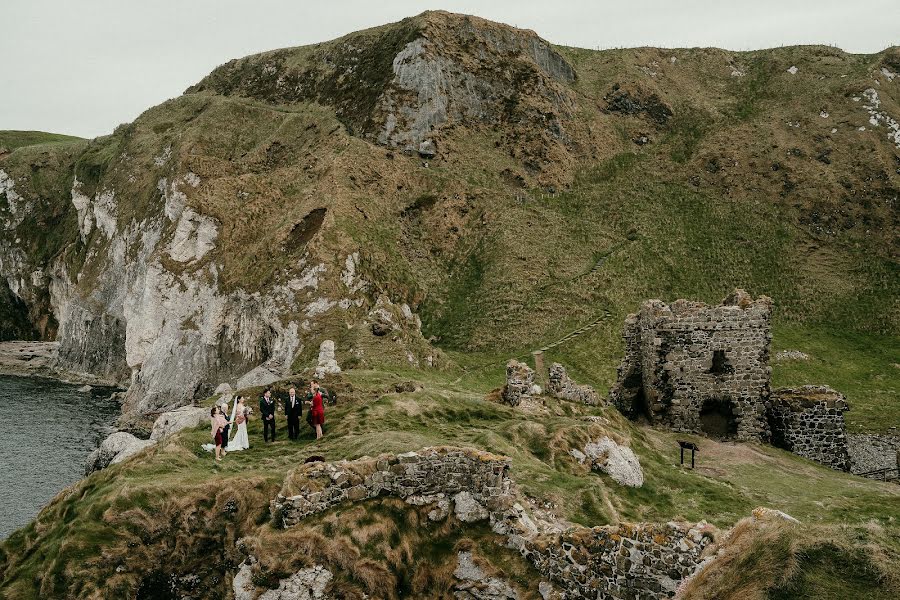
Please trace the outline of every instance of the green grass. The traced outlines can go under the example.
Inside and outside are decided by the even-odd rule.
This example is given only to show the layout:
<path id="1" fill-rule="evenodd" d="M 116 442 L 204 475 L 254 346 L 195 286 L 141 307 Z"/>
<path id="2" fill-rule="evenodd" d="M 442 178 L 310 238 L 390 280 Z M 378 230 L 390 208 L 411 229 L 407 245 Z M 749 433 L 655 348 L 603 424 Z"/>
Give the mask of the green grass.
<path id="1" fill-rule="evenodd" d="M 844 414 L 850 432 L 883 432 L 900 425 L 900 367 L 897 362 L 900 355 L 900 343 L 894 336 L 884 336 L 820 327 L 783 326 L 776 328 L 773 338 L 773 355 L 780 350 L 799 350 L 810 356 L 809 360 L 773 362 L 773 386 L 796 386 L 806 384 L 826 384 L 842 392 L 848 399 L 850 411 Z"/>
<path id="2" fill-rule="evenodd" d="M 480 385 L 449 381 L 451 373 L 419 378 L 421 392 L 393 394 L 392 383 L 405 380 L 409 374 L 351 370 L 342 377 L 354 390 L 341 395 L 341 402 L 328 410 L 325 439 L 315 442 L 307 432 L 299 442 L 288 442 L 283 417 L 279 419 L 278 443 L 263 445 L 259 419 L 250 420 L 250 451 L 231 454 L 219 465 L 199 447 L 209 438 L 206 425 L 180 434 L 134 459 L 95 474 L 60 495 L 32 524 L 9 537 L 0 548 L 6 566 L 0 573 L 0 591 L 22 590 L 24 583 L 37 580 L 46 594 L 84 588 L 108 579 L 111 589 L 128 590 L 146 575 L 149 566 L 135 564 L 165 541 L 173 538 L 186 567 L 205 558 L 203 547 L 226 547 L 240 536 L 295 535 L 268 530 L 268 499 L 274 496 L 290 468 L 314 453 L 332 460 L 396 453 L 433 445 L 464 445 L 511 456 L 513 476 L 524 494 L 550 505 L 559 516 L 587 526 L 626 521 L 706 520 L 725 528 L 761 505 L 778 508 L 812 524 L 878 525 L 894 529 L 900 521 L 900 488 L 832 471 L 770 446 L 717 444 L 697 438 L 702 447 L 696 471 L 679 467 L 675 434 L 633 427 L 613 410 L 552 401 L 547 411 L 535 414 L 486 401 Z M 604 434 L 627 439 L 638 454 L 645 474 L 644 488 L 622 488 L 604 475 L 590 472 L 570 458 L 568 451 Z M 389 556 L 391 534 L 387 530 L 381 538 L 358 542 L 363 556 Z M 216 525 L 222 507 L 233 498 L 239 505 L 224 530 Z M 237 564 L 196 566 L 204 577 L 221 576 Z M 471 531 L 454 531 L 446 541 L 450 548 L 464 536 L 480 535 Z M 588 414 L 605 417 L 609 425 L 597 425 L 584 419 Z M 397 557 L 393 574 L 408 568 L 406 558 Z M 128 566 L 127 576 L 112 572 L 123 560 Z M 397 532 L 403 543 L 413 543 L 409 532 Z M 99 561 L 96 554 L 100 547 L 111 560 Z M 144 550 L 135 554 L 133 541 L 139 541 Z M 371 514 L 359 526 L 375 523 Z"/>
<path id="3" fill-rule="evenodd" d="M 36 131 L 0 130 L 0 148 L 5 148 L 8 150 L 13 150 L 20 147 L 44 144 L 51 144 L 81 141 L 83 138 L 61 134 Z"/>

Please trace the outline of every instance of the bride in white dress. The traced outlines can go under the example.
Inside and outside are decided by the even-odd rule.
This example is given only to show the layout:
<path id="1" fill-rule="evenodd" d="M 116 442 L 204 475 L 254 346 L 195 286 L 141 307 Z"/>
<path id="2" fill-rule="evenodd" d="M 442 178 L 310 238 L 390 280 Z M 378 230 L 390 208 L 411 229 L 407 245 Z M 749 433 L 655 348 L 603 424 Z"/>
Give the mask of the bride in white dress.
<path id="1" fill-rule="evenodd" d="M 249 441 L 247 431 L 247 415 L 248 411 L 245 409 L 243 397 L 239 397 L 233 408 L 230 422 L 237 425 L 237 431 L 227 445 L 226 450 L 228 452 L 244 450 L 249 448 Z"/>

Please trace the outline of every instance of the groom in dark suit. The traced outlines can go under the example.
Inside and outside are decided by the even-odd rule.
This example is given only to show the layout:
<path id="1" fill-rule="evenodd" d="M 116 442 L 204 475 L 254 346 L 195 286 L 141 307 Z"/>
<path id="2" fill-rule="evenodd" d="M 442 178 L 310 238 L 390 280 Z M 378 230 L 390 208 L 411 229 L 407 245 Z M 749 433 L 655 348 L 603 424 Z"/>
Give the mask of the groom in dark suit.
<path id="1" fill-rule="evenodd" d="M 288 397 L 284 402 L 284 409 L 287 421 L 288 435 L 290 440 L 295 440 L 299 438 L 300 419 L 302 415 L 302 401 L 297 397 L 295 387 L 290 387 Z"/>
<path id="2" fill-rule="evenodd" d="M 268 443 L 271 431 L 271 441 L 275 442 L 276 426 L 275 415 L 276 405 L 272 397 L 271 389 L 266 389 L 265 393 L 260 399 L 260 413 L 263 421 L 264 435 L 264 441 Z"/>

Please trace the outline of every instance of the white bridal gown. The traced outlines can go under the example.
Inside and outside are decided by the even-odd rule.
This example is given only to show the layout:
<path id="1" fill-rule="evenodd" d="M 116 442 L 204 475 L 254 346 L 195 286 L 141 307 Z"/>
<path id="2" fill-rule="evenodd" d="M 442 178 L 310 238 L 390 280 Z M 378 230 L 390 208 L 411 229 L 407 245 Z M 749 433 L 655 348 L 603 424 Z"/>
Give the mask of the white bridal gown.
<path id="1" fill-rule="evenodd" d="M 229 452 L 243 450 L 249 448 L 249 440 L 247 432 L 247 423 L 245 418 L 245 421 L 237 426 L 237 431 L 230 441 L 228 443 L 225 450 Z M 230 420 L 234 421 L 236 415 L 237 403 L 235 403 Z"/>

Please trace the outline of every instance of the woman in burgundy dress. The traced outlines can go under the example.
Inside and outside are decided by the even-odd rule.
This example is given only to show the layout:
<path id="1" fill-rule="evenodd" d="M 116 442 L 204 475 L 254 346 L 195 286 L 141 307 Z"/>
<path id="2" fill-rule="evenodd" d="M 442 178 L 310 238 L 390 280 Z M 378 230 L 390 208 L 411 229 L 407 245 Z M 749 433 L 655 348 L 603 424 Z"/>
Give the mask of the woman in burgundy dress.
<path id="1" fill-rule="evenodd" d="M 310 416 L 311 414 L 310 424 L 315 428 L 316 434 L 316 439 L 321 439 L 323 435 L 322 426 L 325 422 L 324 409 L 324 404 L 321 392 L 317 383 L 314 382 L 312 391 L 313 395 L 311 403 Z"/>
<path id="2" fill-rule="evenodd" d="M 210 413 L 211 421 L 211 433 L 213 437 L 215 448 L 215 460 L 220 462 L 222 453 L 223 439 L 223 434 L 224 428 L 227 422 L 219 407 L 217 406 L 213 406 Z"/>

